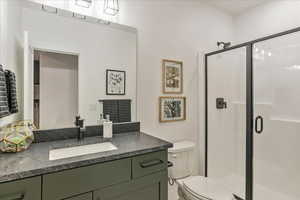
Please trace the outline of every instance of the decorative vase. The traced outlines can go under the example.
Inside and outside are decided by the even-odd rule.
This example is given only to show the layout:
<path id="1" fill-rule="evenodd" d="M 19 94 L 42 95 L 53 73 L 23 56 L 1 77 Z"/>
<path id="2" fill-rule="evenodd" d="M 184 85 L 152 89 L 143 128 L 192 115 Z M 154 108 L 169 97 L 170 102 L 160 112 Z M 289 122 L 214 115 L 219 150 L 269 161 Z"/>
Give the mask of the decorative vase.
<path id="1" fill-rule="evenodd" d="M 25 150 L 28 149 L 31 144 L 34 140 L 34 135 L 32 131 L 36 129 L 32 122 L 28 121 L 21 121 L 9 125 L 5 127 L 3 127 L 0 131 L 0 150 L 3 152 L 20 152 Z"/>

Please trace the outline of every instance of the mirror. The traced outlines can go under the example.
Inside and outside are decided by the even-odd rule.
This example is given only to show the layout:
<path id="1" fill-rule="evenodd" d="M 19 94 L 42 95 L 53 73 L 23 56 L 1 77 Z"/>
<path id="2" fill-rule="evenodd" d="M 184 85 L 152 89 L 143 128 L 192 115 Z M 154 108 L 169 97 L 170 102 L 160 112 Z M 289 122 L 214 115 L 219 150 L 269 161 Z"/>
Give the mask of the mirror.
<path id="1" fill-rule="evenodd" d="M 25 120 L 32 120 L 38 129 L 52 129 L 74 127 L 75 117 L 79 114 L 85 121 L 85 125 L 97 125 L 101 123 L 101 119 L 109 117 L 114 123 L 136 121 L 136 59 L 137 32 L 135 28 L 119 25 L 89 17 L 81 18 L 75 13 L 50 7 L 44 8 L 40 3 L 26 2 L 22 8 L 22 32 L 24 32 L 24 80 L 19 75 L 17 81 L 24 81 L 24 99 L 21 104 Z M 54 12 L 50 12 L 51 8 Z"/>

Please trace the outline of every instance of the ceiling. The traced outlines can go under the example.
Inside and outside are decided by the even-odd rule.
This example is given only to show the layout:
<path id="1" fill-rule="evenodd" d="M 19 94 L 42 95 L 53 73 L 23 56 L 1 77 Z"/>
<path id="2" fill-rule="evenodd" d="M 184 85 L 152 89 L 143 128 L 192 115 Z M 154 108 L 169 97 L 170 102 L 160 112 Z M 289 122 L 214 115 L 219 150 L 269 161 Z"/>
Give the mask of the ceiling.
<path id="1" fill-rule="evenodd" d="M 203 3 L 209 4 L 228 13 L 232 15 L 238 15 L 249 9 L 253 8 L 267 2 L 274 1 L 281 1 L 279 0 L 123 0 L 123 1 L 142 2 L 140 1 L 147 2 L 159 2 L 159 3 L 163 2 L 167 3 L 174 2 L 188 3 L 189 2 L 205 2 Z"/>
<path id="2" fill-rule="evenodd" d="M 261 4 L 272 0 L 203 0 L 210 4 L 229 13 L 233 15 L 238 15 L 247 10 L 248 9 L 255 7 Z"/>

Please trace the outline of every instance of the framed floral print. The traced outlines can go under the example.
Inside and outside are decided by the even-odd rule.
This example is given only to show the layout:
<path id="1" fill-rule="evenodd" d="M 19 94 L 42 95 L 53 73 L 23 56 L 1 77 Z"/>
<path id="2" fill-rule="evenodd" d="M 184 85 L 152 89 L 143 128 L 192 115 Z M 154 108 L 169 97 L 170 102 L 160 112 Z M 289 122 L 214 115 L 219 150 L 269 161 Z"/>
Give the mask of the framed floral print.
<path id="1" fill-rule="evenodd" d="M 163 81 L 163 93 L 166 94 L 182 94 L 183 92 L 183 62 L 177 61 L 168 60 L 164 60 L 162 61 Z"/>
<path id="2" fill-rule="evenodd" d="M 162 122 L 169 122 L 182 121 L 186 120 L 186 98 L 184 97 L 160 97 L 159 100 L 159 121 Z"/>
<path id="3" fill-rule="evenodd" d="M 113 70 L 109 69 L 107 70 L 106 71 L 106 94 L 109 95 L 125 95 L 126 89 L 126 73 L 125 71 Z"/>

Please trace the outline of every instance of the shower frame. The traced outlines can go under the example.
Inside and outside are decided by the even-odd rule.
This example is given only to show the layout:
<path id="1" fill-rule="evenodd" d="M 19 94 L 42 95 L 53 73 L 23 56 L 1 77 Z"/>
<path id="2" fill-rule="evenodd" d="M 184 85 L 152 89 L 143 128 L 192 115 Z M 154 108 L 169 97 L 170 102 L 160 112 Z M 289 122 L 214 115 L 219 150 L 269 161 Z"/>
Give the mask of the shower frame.
<path id="1" fill-rule="evenodd" d="M 246 188 L 245 192 L 246 200 L 254 200 L 253 197 L 253 169 L 254 171 L 253 161 L 254 159 L 253 154 L 254 144 L 253 146 L 254 136 L 254 128 L 253 130 L 254 119 L 253 88 L 254 83 L 253 80 L 253 48 L 254 44 L 275 38 L 298 32 L 300 32 L 300 27 L 296 28 L 274 34 L 264 37 L 250 41 L 236 45 L 221 50 L 215 51 L 205 54 L 204 58 L 205 68 L 205 177 L 209 176 L 208 175 L 208 60 L 209 56 L 211 56 L 229 51 L 236 49 L 246 47 L 246 170 Z"/>

